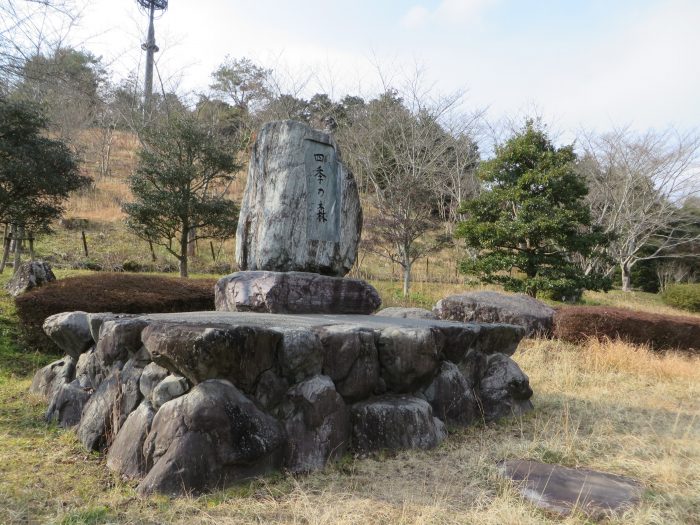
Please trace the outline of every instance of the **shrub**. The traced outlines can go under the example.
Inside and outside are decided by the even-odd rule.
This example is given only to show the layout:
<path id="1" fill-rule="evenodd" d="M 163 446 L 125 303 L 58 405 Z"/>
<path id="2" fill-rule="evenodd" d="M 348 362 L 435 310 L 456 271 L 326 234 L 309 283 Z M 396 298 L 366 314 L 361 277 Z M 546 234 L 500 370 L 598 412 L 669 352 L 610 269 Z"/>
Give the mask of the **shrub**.
<path id="1" fill-rule="evenodd" d="M 19 296 L 15 300 L 18 315 L 26 345 L 47 352 L 57 352 L 56 346 L 43 333 L 42 326 L 45 319 L 51 315 L 67 311 L 130 313 L 161 313 L 214 310 L 214 289 L 215 279 L 187 280 L 176 278 L 128 274 L 102 273 L 96 275 L 82 276 L 58 280 Z"/>
<path id="2" fill-rule="evenodd" d="M 577 343 L 592 337 L 600 340 L 609 339 L 618 339 L 635 344 L 645 344 L 656 350 L 673 349 L 682 349 L 696 352 L 700 351 L 700 318 L 673 316 L 634 311 L 619 308 L 574 306 L 576 307 L 563 307 L 556 311 L 554 322 L 554 336 L 567 341 Z"/>
<path id="3" fill-rule="evenodd" d="M 700 312 L 700 282 L 693 284 L 677 284 L 669 286 L 661 295 L 663 302 L 670 306 L 693 312 Z"/>

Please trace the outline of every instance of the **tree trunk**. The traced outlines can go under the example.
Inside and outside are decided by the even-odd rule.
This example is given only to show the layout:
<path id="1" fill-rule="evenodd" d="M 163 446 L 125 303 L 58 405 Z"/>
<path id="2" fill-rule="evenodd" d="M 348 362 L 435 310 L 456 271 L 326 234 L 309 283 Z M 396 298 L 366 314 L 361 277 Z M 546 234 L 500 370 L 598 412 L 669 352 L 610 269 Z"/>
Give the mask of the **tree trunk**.
<path id="1" fill-rule="evenodd" d="M 21 226 L 17 226 L 17 236 L 15 239 L 14 264 L 13 273 L 15 273 L 18 271 L 21 261 L 21 255 L 22 243 L 24 232 L 24 228 Z"/>
<path id="2" fill-rule="evenodd" d="M 6 234 L 3 241 L 3 252 L 2 259 L 0 262 L 0 273 L 3 273 L 9 256 L 12 233 L 7 233 L 7 227 L 5 228 Z"/>
<path id="3" fill-rule="evenodd" d="M 195 256 L 196 254 L 196 242 L 195 240 L 196 232 L 194 228 L 190 228 L 188 232 L 188 248 L 187 255 L 190 256 Z"/>
<path id="4" fill-rule="evenodd" d="M 405 298 L 409 296 L 410 289 L 411 275 L 411 264 L 407 263 L 404 267 L 403 276 L 403 297 Z"/>
<path id="5" fill-rule="evenodd" d="M 30 232 L 28 236 L 29 249 L 30 261 L 34 261 L 35 259 L 34 246 L 34 238 L 32 233 Z"/>
<path id="6" fill-rule="evenodd" d="M 188 278 L 188 257 L 189 235 L 189 228 L 183 228 L 180 243 L 180 253 L 179 262 L 180 278 Z"/>
<path id="7" fill-rule="evenodd" d="M 631 268 L 627 262 L 622 262 L 620 266 L 621 270 L 622 290 L 626 292 L 630 292 L 632 288 L 631 279 Z"/>

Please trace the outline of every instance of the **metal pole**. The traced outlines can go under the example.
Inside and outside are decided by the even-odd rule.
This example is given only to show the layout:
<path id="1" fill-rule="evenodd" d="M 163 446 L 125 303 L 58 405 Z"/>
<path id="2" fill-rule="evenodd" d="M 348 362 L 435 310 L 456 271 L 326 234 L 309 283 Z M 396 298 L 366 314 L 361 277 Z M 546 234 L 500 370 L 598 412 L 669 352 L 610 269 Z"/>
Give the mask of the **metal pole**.
<path id="1" fill-rule="evenodd" d="M 149 28 L 146 42 L 142 47 L 147 51 L 146 60 L 145 82 L 144 91 L 144 112 L 146 116 L 150 113 L 153 89 L 154 54 L 159 50 L 155 43 L 154 20 L 155 6 L 151 3 L 149 15 Z"/>

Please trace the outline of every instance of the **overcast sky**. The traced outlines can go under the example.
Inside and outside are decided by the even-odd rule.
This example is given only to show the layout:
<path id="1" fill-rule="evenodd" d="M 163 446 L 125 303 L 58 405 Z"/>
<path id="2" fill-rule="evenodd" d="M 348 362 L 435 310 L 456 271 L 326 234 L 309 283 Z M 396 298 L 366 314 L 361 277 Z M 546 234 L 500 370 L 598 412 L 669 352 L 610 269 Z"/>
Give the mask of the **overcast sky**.
<path id="1" fill-rule="evenodd" d="M 601 131 L 626 124 L 640 130 L 674 126 L 686 131 L 700 124 L 700 0 L 444 0 L 171 0 L 169 9 L 156 23 L 159 71 L 167 81 L 179 79 L 181 89 L 191 91 L 207 89 L 210 74 L 226 56 L 249 57 L 264 66 L 291 72 L 294 77 L 313 72 L 306 96 L 322 90 L 338 98 L 351 91 L 370 95 L 379 88 L 377 65 L 396 81 L 420 65 L 437 92 L 466 91 L 466 109 L 487 108 L 490 120 L 539 111 L 556 130 L 572 130 L 582 127 Z M 136 0 L 90 0 L 74 38 L 113 66 L 122 75 L 144 63 L 140 47 L 146 27 L 146 17 L 137 7 Z"/>

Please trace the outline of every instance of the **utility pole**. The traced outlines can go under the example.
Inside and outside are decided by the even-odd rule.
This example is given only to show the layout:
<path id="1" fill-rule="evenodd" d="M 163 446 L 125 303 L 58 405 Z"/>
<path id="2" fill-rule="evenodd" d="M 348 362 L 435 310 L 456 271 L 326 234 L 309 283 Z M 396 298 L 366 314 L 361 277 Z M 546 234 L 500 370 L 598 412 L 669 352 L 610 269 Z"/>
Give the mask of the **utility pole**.
<path id="1" fill-rule="evenodd" d="M 147 118 L 150 113 L 152 99 L 153 87 L 154 57 L 155 53 L 159 51 L 155 41 L 154 19 L 156 11 L 164 11 L 168 6 L 168 0 L 136 0 L 142 9 L 147 12 L 149 19 L 149 25 L 146 42 L 141 46 L 146 52 L 146 65 L 144 83 L 144 117 Z"/>

